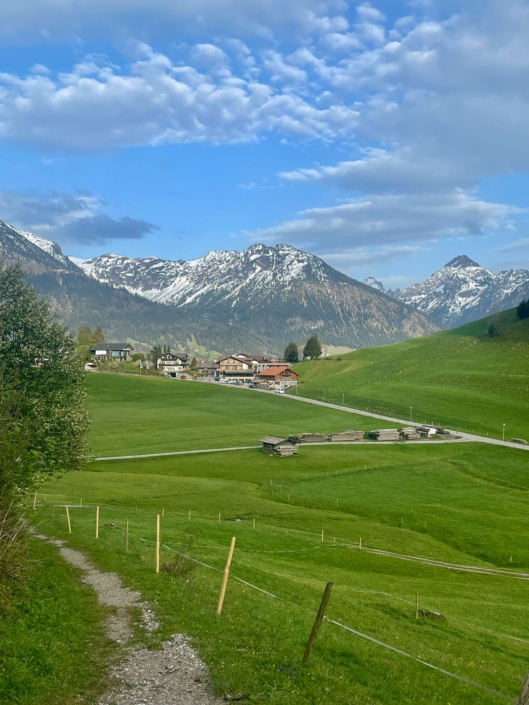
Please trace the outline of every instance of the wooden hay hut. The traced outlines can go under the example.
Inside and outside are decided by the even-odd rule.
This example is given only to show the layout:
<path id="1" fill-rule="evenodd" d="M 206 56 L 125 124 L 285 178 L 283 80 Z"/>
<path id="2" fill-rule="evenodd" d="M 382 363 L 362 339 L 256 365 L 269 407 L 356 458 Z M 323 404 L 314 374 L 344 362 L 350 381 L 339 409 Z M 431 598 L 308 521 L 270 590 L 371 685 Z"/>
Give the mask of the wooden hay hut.
<path id="1" fill-rule="evenodd" d="M 263 443 L 263 451 L 271 455 L 286 456 L 296 455 L 298 452 L 298 447 L 296 443 L 294 443 L 287 439 L 273 436 L 268 436 L 259 440 Z"/>

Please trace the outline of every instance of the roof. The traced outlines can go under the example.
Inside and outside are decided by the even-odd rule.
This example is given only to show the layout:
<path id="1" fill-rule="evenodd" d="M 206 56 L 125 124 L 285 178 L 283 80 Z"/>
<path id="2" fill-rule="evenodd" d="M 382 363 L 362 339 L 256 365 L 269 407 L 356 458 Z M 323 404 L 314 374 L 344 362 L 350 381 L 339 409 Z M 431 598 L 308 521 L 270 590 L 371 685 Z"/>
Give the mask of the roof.
<path id="1" fill-rule="evenodd" d="M 278 437 L 274 436 L 268 436 L 261 439 L 260 438 L 260 442 L 274 445 L 278 445 L 282 443 L 289 443 L 288 439 Z"/>
<path id="2" fill-rule="evenodd" d="M 100 342 L 102 343 L 98 343 L 91 348 L 91 352 L 96 350 L 115 351 L 120 351 L 128 348 L 132 350 L 132 346 L 128 343 L 106 343 Z"/>
<path id="3" fill-rule="evenodd" d="M 258 377 L 275 377 L 279 376 L 286 371 L 299 377 L 299 373 L 286 366 L 278 367 L 268 368 L 258 373 Z"/>

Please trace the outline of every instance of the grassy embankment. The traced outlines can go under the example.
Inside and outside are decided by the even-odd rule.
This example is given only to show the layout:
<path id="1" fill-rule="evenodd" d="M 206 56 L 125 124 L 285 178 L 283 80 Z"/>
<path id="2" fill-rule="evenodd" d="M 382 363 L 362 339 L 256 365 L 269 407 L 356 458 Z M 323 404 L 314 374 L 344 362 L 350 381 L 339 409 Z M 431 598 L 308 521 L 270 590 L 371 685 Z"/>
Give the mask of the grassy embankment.
<path id="1" fill-rule="evenodd" d="M 463 431 L 501 438 L 506 423 L 506 439 L 521 437 L 529 440 L 529 319 L 518 320 L 513 309 L 500 315 L 500 335 L 496 337 L 487 336 L 487 319 L 437 334 L 384 347 L 360 350 L 335 358 L 301 363 L 295 367 L 301 375 L 300 395 L 341 404 L 343 399 L 348 406 L 409 420 L 411 406 L 414 421 L 440 424 Z"/>
<path id="2" fill-rule="evenodd" d="M 113 651 L 102 631 L 101 622 L 105 615 L 94 594 L 78 581 L 78 571 L 69 566 L 58 556 L 58 549 L 34 538 L 30 543 L 30 562 L 28 582 L 17 591 L 7 610 L 3 612 L 0 621 L 0 702 L 30 705 L 61 705 L 76 702 L 75 697 L 79 696 L 89 701 L 103 689 L 106 679 L 106 659 Z"/>
<path id="3" fill-rule="evenodd" d="M 529 665 L 527 582 L 504 577 L 466 573 L 380 556 L 342 546 L 363 540 L 363 546 L 454 562 L 529 570 L 529 551 L 526 546 L 529 455 L 521 451 L 470 444 L 442 446 L 401 446 L 303 447 L 298 458 L 271 458 L 256 450 L 179 457 L 93 463 L 87 471 L 52 482 L 46 489 L 53 501 L 101 504 L 101 539 L 94 539 L 94 512 L 72 509 L 73 534 L 67 537 L 65 519 L 57 511 L 51 528 L 49 507 L 39 510 L 43 526 L 87 551 L 100 566 L 114 569 L 156 603 L 163 627 L 161 637 L 182 629 L 195 637 L 219 690 L 278 703 L 419 703 L 496 703 L 498 699 L 325 623 L 309 666 L 301 668 L 300 659 L 325 582 L 335 580 L 329 616 L 440 667 L 515 697 Z M 192 383 L 96 376 L 89 379 L 94 426 L 93 449 L 98 455 L 243 445 L 265 434 L 362 426 L 341 422 L 345 414 L 285 399 Z M 178 548 L 187 532 L 196 537 L 192 555 L 222 570 L 231 535 L 238 538 L 232 573 L 291 602 L 280 602 L 231 579 L 223 617 L 214 616 L 221 574 L 200 566 L 187 582 L 164 573 L 154 575 L 154 516 L 163 510 L 163 543 Z M 420 606 L 443 613 L 445 620 L 415 619 L 415 592 L 419 592 Z M 130 552 L 125 554 L 123 531 L 126 518 L 131 522 Z M 162 562 L 175 555 L 163 548 Z"/>

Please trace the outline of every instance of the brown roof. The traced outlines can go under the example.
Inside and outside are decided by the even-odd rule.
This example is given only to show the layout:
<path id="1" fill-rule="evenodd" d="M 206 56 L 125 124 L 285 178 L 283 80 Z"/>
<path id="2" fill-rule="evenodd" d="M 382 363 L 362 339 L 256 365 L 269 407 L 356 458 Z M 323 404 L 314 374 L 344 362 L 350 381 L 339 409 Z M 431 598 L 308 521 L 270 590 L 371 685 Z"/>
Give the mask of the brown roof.
<path id="1" fill-rule="evenodd" d="M 275 378 L 280 376 L 285 371 L 298 377 L 299 377 L 299 373 L 286 366 L 281 367 L 275 367 L 266 369 L 258 373 L 257 377 L 270 378 L 270 377 Z"/>

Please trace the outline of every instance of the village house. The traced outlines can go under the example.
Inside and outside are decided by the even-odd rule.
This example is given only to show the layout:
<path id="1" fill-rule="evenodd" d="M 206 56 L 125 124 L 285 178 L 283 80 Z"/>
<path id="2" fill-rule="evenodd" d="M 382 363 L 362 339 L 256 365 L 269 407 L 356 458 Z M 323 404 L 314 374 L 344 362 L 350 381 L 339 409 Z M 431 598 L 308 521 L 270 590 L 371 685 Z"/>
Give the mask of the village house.
<path id="1" fill-rule="evenodd" d="M 184 370 L 189 365 L 189 357 L 187 353 L 165 353 L 157 360 L 156 367 L 161 373 L 169 377 L 176 377 L 176 375 Z"/>
<path id="2" fill-rule="evenodd" d="M 100 342 L 91 348 L 90 352 L 94 361 L 113 361 L 120 362 L 128 360 L 133 350 L 132 346 L 127 343 L 110 343 Z"/>
<path id="3" fill-rule="evenodd" d="M 277 388 L 286 388 L 297 385 L 300 375 L 296 371 L 285 365 L 278 367 L 274 366 L 263 370 L 256 375 L 256 380 L 260 383 L 268 383 L 269 386 Z"/>
<path id="4" fill-rule="evenodd" d="M 245 382 L 252 381 L 255 376 L 255 365 L 250 356 L 246 357 L 247 356 L 232 355 L 217 361 L 218 367 L 217 375 L 219 379 L 233 380 Z"/>

